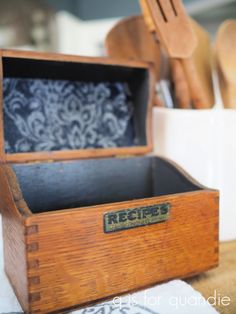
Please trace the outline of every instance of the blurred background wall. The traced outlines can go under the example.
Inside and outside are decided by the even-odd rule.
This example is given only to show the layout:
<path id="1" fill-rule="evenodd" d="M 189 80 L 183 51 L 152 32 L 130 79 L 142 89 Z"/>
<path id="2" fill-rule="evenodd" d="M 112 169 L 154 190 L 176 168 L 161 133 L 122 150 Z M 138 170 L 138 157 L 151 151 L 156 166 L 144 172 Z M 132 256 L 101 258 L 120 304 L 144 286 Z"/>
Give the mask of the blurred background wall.
<path id="1" fill-rule="evenodd" d="M 36 0 L 9 0 L 5 1 L 0 1 L 0 47 L 5 48 L 34 49 L 32 50 L 50 51 L 86 55 L 104 55 L 103 41 L 107 32 L 118 19 L 125 16 L 140 14 L 138 0 Z M 214 35 L 220 23 L 226 18 L 236 18 L 236 0 L 185 0 L 184 2 L 189 13 Z"/>

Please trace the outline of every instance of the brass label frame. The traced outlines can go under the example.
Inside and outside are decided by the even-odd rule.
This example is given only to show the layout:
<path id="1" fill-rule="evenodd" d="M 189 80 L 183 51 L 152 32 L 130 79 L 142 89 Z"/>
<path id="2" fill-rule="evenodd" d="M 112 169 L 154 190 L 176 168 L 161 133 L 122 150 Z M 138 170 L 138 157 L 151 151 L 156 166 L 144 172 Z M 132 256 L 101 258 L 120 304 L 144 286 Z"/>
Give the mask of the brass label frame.
<path id="1" fill-rule="evenodd" d="M 170 216 L 171 203 L 163 203 L 159 204 L 150 206 L 140 207 L 123 210 L 113 212 L 109 212 L 104 214 L 104 233 L 110 233 L 129 229 L 151 225 L 156 224 L 167 221 Z"/>

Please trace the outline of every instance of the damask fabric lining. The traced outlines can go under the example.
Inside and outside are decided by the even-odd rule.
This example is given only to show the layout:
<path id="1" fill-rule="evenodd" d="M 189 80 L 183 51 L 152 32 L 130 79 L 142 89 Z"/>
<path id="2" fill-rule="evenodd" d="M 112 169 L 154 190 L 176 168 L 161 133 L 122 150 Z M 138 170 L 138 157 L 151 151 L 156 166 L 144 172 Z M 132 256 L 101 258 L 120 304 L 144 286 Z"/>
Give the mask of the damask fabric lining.
<path id="1" fill-rule="evenodd" d="M 135 136 L 133 119 L 134 111 L 131 92 L 127 83 L 123 82 L 118 82 L 114 83 L 106 82 L 99 83 L 43 79 L 5 78 L 3 83 L 4 119 L 5 149 L 6 153 L 14 153 L 67 150 L 97 148 L 127 147 L 135 145 Z"/>

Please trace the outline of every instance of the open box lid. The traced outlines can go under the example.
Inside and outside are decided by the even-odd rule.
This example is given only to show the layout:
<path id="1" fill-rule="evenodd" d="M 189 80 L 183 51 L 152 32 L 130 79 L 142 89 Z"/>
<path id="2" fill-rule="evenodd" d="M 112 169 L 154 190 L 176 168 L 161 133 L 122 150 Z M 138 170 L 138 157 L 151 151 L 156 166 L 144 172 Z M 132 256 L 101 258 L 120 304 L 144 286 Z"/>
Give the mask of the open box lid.
<path id="1" fill-rule="evenodd" d="M 143 62 L 131 61 L 124 61 L 107 58 L 94 58 L 42 53 L 1 50 L 0 55 L 1 96 L 0 107 L 0 152 L 1 160 L 11 163 L 57 160 L 66 160 L 129 155 L 144 155 L 152 151 L 152 108 L 155 85 L 155 79 L 151 66 Z"/>

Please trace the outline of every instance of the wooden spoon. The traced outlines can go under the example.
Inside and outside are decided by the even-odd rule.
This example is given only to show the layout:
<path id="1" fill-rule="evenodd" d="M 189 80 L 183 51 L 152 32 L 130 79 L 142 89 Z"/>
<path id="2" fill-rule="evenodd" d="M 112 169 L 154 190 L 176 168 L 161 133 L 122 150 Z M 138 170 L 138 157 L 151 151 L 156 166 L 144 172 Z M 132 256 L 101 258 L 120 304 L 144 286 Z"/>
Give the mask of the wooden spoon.
<path id="1" fill-rule="evenodd" d="M 194 52 L 193 56 L 193 60 L 199 79 L 202 83 L 202 87 L 204 91 L 204 93 L 207 98 L 207 103 L 206 103 L 209 108 L 215 104 L 215 97 L 213 83 L 213 77 L 212 73 L 213 69 L 213 51 L 210 36 L 196 21 L 190 18 L 190 21 L 198 40 L 198 45 Z"/>
<path id="2" fill-rule="evenodd" d="M 209 100 L 205 90 L 203 82 L 200 79 L 193 59 L 193 55 L 197 46 L 197 38 L 192 28 L 188 17 L 180 0 L 145 0 L 148 10 L 144 9 L 146 13 L 150 15 L 153 20 L 157 34 L 165 48 L 166 48 L 171 58 L 179 59 L 183 67 L 188 83 L 194 108 L 198 109 L 209 108 L 213 105 Z"/>
<path id="3" fill-rule="evenodd" d="M 144 20 L 142 16 L 136 16 L 123 19 L 111 29 L 106 38 L 105 43 L 107 52 L 109 56 L 113 57 L 129 59 L 136 59 L 154 63 L 158 82 L 160 78 L 166 77 L 168 72 L 167 67 L 160 63 L 162 58 L 159 44 L 157 38 L 155 41 L 155 27 L 151 18 L 149 18 L 148 22 Z M 175 94 L 175 99 L 176 107 L 185 109 L 190 108 L 191 102 L 190 96 L 187 83 L 182 67 L 178 60 L 172 59 L 170 64 L 172 75 L 172 80 L 174 80 Z M 160 99 L 156 98 L 155 102 L 157 106 L 164 106 Z M 168 60 L 164 60 L 164 62 L 168 62 Z M 148 33 L 147 25 L 149 29 Z"/>
<path id="4" fill-rule="evenodd" d="M 132 59 L 141 60 L 146 62 L 150 62 L 154 65 L 154 69 L 156 74 L 156 81 L 160 81 L 161 56 L 161 52 L 160 47 L 155 41 L 152 35 L 148 30 L 142 16 L 134 16 L 123 19 L 114 26 L 109 32 L 105 40 L 105 44 L 108 55 L 111 57 L 126 59 Z M 156 96 L 154 100 L 156 106 L 164 107 L 164 103 Z"/>
<path id="5" fill-rule="evenodd" d="M 216 41 L 216 58 L 217 66 L 219 77 L 220 87 L 223 101 L 225 108 L 236 108 L 236 20 L 227 20 L 221 25 L 217 34 Z"/>
<path id="6" fill-rule="evenodd" d="M 156 44 L 152 36 L 148 30 L 142 16 L 134 16 L 122 20 L 111 29 L 106 38 L 105 43 L 107 52 L 109 56 L 120 58 L 142 60 L 146 62 L 151 62 L 154 64 L 157 78 L 157 81 L 160 77 L 161 52 L 159 45 Z"/>

